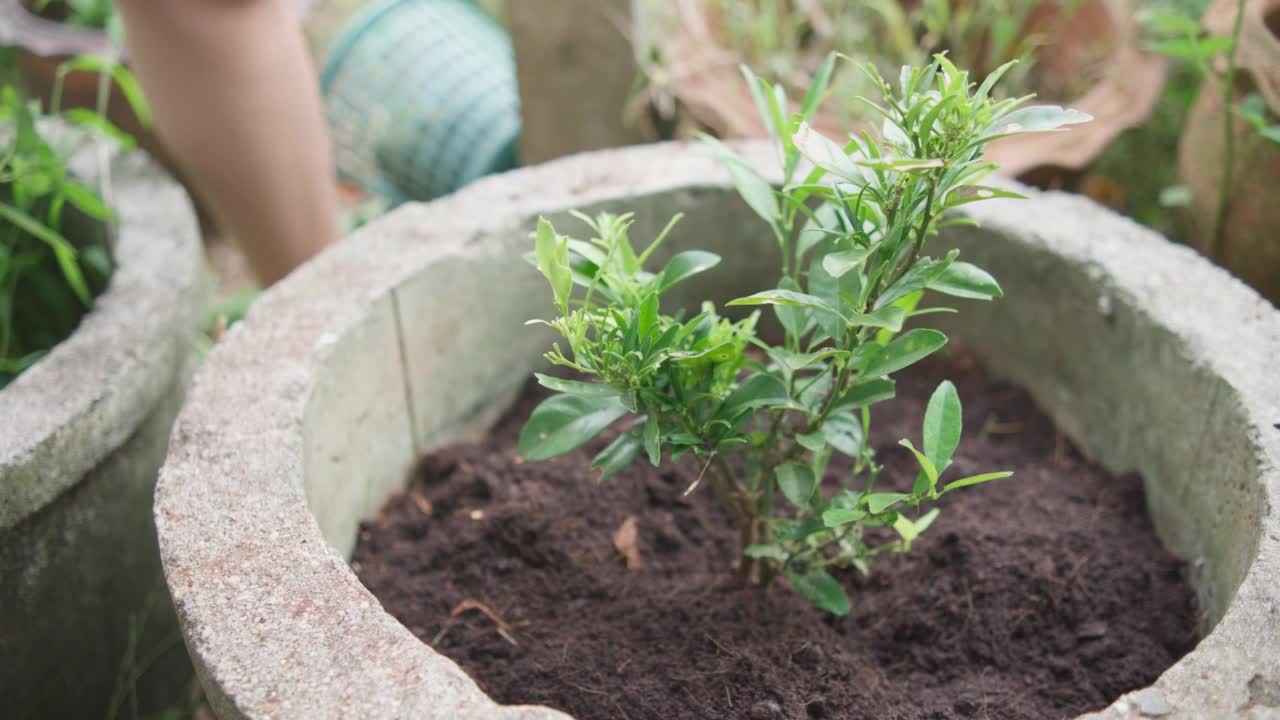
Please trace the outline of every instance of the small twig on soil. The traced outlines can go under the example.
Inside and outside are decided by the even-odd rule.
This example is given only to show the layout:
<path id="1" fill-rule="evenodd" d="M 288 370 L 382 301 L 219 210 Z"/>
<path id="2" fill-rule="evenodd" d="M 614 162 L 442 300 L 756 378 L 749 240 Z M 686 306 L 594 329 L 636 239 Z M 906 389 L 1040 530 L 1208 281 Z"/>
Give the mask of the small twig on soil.
<path id="1" fill-rule="evenodd" d="M 508 642 L 514 646 L 518 645 L 510 626 L 484 604 L 472 599 L 465 599 L 452 610 L 449 617 L 440 631 L 431 641 L 430 645 L 437 645 L 444 637 L 453 624 L 457 621 L 462 614 L 470 610 L 475 610 L 480 612 L 493 622 L 499 634 Z"/>
<path id="2" fill-rule="evenodd" d="M 1024 429 L 1023 423 L 1015 421 L 1007 422 L 1000 422 L 995 415 L 989 415 L 985 421 L 979 432 L 979 438 L 983 438 L 989 435 L 1009 435 L 1022 433 Z"/>
<path id="3" fill-rule="evenodd" d="M 216 321 L 212 334 L 212 340 L 215 344 L 221 340 L 228 327 L 228 317 L 224 314 L 219 314 Z"/>
<path id="4" fill-rule="evenodd" d="M 704 637 L 724 653 L 732 657 L 736 657 L 740 656 L 740 653 L 722 644 L 710 635 L 704 632 Z"/>
<path id="5" fill-rule="evenodd" d="M 430 517 L 433 513 L 433 507 L 430 501 L 416 492 L 411 492 L 409 496 L 411 500 L 415 505 L 425 516 Z"/>
<path id="6" fill-rule="evenodd" d="M 1067 465 L 1067 442 L 1066 437 L 1060 428 L 1055 428 L 1055 446 L 1053 458 L 1054 464 L 1059 467 L 1063 467 Z"/>

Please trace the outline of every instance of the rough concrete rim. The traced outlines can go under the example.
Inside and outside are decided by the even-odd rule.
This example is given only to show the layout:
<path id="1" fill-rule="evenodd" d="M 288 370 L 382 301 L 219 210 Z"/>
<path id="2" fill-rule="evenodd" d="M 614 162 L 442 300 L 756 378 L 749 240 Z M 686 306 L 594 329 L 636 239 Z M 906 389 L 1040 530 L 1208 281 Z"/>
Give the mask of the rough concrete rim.
<path id="1" fill-rule="evenodd" d="M 215 350 L 199 375 L 177 424 L 157 491 L 157 524 L 167 580 L 192 657 L 216 712 L 224 718 L 315 717 L 565 718 L 546 708 L 495 706 L 453 662 L 433 651 L 386 613 L 324 539 L 306 503 L 300 422 L 327 349 L 361 323 L 369 307 L 437 258 L 463 247 L 482 230 L 516 227 L 529 216 L 675 188 L 726 187 L 729 179 L 714 162 L 677 145 L 656 145 L 586 154 L 492 178 L 434 204 L 406 207 L 329 251 L 266 294 Z M 1035 193 L 1015 209 L 996 202 L 976 206 L 974 217 L 996 231 L 1016 229 L 1021 240 L 1086 268 L 1122 302 L 1136 304 L 1147 320 L 1177 336 L 1202 365 L 1242 397 L 1257 474 L 1243 480 L 1260 487 L 1266 501 L 1253 562 L 1224 617 L 1193 652 L 1170 668 L 1152 687 L 1130 693 L 1090 718 L 1199 717 L 1197 701 L 1219 693 L 1206 671 L 1276 677 L 1275 639 L 1258 634 L 1263 621 L 1280 613 L 1280 589 L 1265 580 L 1280 576 L 1280 524 L 1274 512 L 1280 483 L 1280 382 L 1263 371 L 1280 353 L 1280 313 L 1236 280 L 1191 252 L 1077 197 Z M 1043 223 L 1046 212 L 1085 217 L 1128 241 L 1100 252 L 1062 226 Z M 252 512 L 231 517 L 219 505 L 218 493 L 245 495 Z M 1239 717 L 1261 717 L 1273 711 L 1245 700 L 1233 705 Z M 762 168 L 772 166 L 770 151 L 753 145 L 748 153 Z M 1181 280 L 1175 284 L 1154 282 L 1151 270 Z"/>
<path id="2" fill-rule="evenodd" d="M 92 141 L 70 161 L 74 173 L 98 183 L 104 159 L 108 169 L 104 195 L 119 217 L 111 235 L 116 266 L 107 286 L 72 335 L 0 392 L 0 492 L 0 529 L 8 528 L 39 510 L 75 483 L 103 458 L 123 444 L 166 393 L 187 349 L 178 346 L 175 338 L 186 338 L 192 312 L 191 299 L 203 296 L 191 290 L 204 282 L 204 265 L 198 229 L 184 190 L 140 152 L 119 153 Z"/>

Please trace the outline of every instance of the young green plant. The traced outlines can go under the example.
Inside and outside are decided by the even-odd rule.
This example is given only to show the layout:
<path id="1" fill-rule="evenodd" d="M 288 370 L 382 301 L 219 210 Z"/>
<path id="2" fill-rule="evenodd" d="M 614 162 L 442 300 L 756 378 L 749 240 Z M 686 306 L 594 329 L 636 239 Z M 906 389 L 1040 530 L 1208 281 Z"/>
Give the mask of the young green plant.
<path id="1" fill-rule="evenodd" d="M 0 87 L 0 138 L 4 141 L 0 156 L 0 389 L 73 331 L 95 294 L 105 287 L 112 265 L 102 225 L 114 221 L 114 214 L 98 191 L 72 176 L 66 162 L 80 144 L 106 135 L 125 148 L 134 141 L 105 118 L 107 92 L 113 79 L 121 88 L 137 115 L 145 121 L 147 114 L 135 81 L 121 65 L 105 58 L 76 57 L 60 66 L 48 113 L 37 100 L 23 96 L 15 83 Z M 100 96 L 98 109 L 60 107 L 61 86 L 68 72 L 78 70 L 99 73 Z M 74 212 L 98 223 L 99 234 L 85 233 L 74 242 L 68 231 Z M 91 133 L 51 132 L 48 115 L 54 115 Z M 0 71 L 13 67 L 12 50 L 0 50 Z"/>
<path id="2" fill-rule="evenodd" d="M 783 181 L 780 191 L 728 146 L 708 138 L 705 146 L 725 165 L 744 201 L 770 228 L 782 256 L 777 286 L 730 302 L 728 306 L 772 306 L 784 334 L 775 346 L 757 335 L 758 312 L 733 321 L 708 302 L 693 316 L 663 313 L 660 300 L 672 287 L 719 264 L 717 255 L 695 250 L 677 253 L 657 272 L 645 266 L 679 217 L 638 253 L 629 239 L 630 215 L 579 216 L 591 231 L 587 240 L 563 236 L 545 219 L 536 228 L 534 261 L 551 285 L 558 317 L 546 322 L 563 336 L 546 358 L 594 381 L 537 375 L 540 383 L 557 393 L 536 407 L 520 437 L 521 454 L 534 461 L 576 450 L 622 419 L 622 432 L 594 456 L 603 480 L 620 472 L 642 455 L 652 464 L 693 454 L 699 470 L 688 491 L 706 482 L 741 536 L 741 576 L 764 586 L 779 576 L 818 607 L 838 615 L 849 611 L 849 598 L 829 568 L 851 566 L 867 573 L 876 555 L 908 550 L 939 514 L 933 503 L 948 492 L 1010 475 L 1006 471 L 946 479 L 962 433 L 961 403 L 951 382 L 940 384 L 928 403 L 919 444 L 905 438 L 900 443 L 920 467 L 910 488 L 878 488 L 882 467 L 868 441 L 873 405 L 895 396 L 894 374 L 942 348 L 948 339 L 935 328 L 906 327 L 908 320 L 945 309 L 918 307 L 925 292 L 988 301 L 1002 294 L 992 276 L 950 252 L 938 259 L 923 254 L 926 240 L 945 225 L 969 222 L 946 212 L 968 202 L 1018 194 L 979 183 L 995 169 L 980 158 L 986 142 L 1010 134 L 1051 130 L 1089 117 L 1052 106 L 1025 106 L 1029 98 L 995 100 L 990 91 L 1008 66 L 995 70 L 979 87 L 941 55 L 925 68 L 903 68 L 896 93 L 873 68 L 866 69 L 883 102 L 868 104 L 883 120 L 879 138 L 864 134 L 837 144 L 809 127 L 837 58 L 831 56 L 792 116 L 784 90 L 744 71 L 778 153 Z M 852 459 L 849 473 L 827 472 L 836 452 Z M 891 527 L 895 540 L 877 542 L 869 527 Z"/>

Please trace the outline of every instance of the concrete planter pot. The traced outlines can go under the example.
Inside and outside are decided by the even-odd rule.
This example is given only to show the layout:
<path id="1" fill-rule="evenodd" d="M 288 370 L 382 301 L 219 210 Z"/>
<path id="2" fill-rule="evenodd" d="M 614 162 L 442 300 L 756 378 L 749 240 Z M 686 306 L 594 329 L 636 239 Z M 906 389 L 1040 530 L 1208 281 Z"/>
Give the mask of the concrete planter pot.
<path id="1" fill-rule="evenodd" d="M 0 689 L 0 715 L 7 718 L 104 717 L 117 681 L 140 669 L 151 653 L 171 649 L 141 680 L 142 702 L 169 703 L 189 675 L 165 600 L 149 506 L 169 431 L 193 368 L 193 338 L 204 303 L 204 265 L 194 217 L 182 189 L 137 152 L 111 159 L 107 199 L 120 217 L 110 236 L 117 266 L 108 285 L 73 334 L 0 392 Z M 97 155 L 92 149 L 73 160 L 73 168 L 89 177 Z"/>
<path id="2" fill-rule="evenodd" d="M 721 253 L 726 261 L 680 298 L 723 298 L 772 283 L 777 267 L 770 233 L 734 194 L 720 168 L 681 145 L 657 145 L 587 154 L 485 180 L 438 203 L 403 208 L 365 228 L 267 293 L 215 349 L 178 421 L 157 491 L 156 516 L 166 576 L 192 658 L 221 718 L 565 718 L 548 708 L 498 707 L 451 661 L 424 645 L 387 613 L 346 566 L 358 523 L 400 487 L 414 455 L 480 431 L 512 400 L 549 338 L 521 323 L 548 302 L 544 281 L 520 259 L 538 215 L 562 219 L 567 208 L 637 210 L 637 238 L 657 229 L 677 210 L 687 213 L 667 253 L 693 246 Z M 1150 687 L 1127 695 L 1094 717 L 1261 717 L 1280 704 L 1280 469 L 1280 376 L 1264 370 L 1280 352 L 1280 313 L 1224 271 L 1080 197 L 1038 193 L 1032 200 L 974 205 L 982 230 L 958 230 L 942 239 L 999 276 L 1009 299 L 966 309 L 950 331 L 971 347 L 986 349 L 989 368 L 1027 386 L 1081 447 L 1114 470 L 1141 470 L 1156 525 L 1167 545 L 1191 562 L 1205 618 L 1205 640 Z M 748 155 L 771 167 L 771 150 L 752 145 Z"/>

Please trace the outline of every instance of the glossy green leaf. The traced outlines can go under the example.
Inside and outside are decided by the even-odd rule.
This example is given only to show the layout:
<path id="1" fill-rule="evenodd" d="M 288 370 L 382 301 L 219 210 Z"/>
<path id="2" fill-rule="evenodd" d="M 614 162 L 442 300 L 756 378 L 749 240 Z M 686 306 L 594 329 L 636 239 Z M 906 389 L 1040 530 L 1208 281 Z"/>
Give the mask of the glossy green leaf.
<path id="1" fill-rule="evenodd" d="M 621 390 L 602 383 L 591 383 L 554 377 L 539 373 L 535 373 L 535 377 L 541 385 L 557 392 L 587 397 L 600 398 L 621 396 Z"/>
<path id="2" fill-rule="evenodd" d="M 939 477 L 939 470 L 928 456 L 914 447 L 910 440 L 904 438 L 899 441 L 899 445 L 908 449 L 915 457 L 920 465 L 921 469 L 928 481 L 928 491 L 932 492 L 933 488 L 937 485 Z M 917 485 L 912 491 L 918 494 L 922 492 L 923 488 L 921 488 Z"/>
<path id="3" fill-rule="evenodd" d="M 68 285 L 83 303 L 88 304 L 92 298 L 76 258 L 77 253 L 74 247 L 62 235 L 30 215 L 7 203 L 0 202 L 0 219 L 7 221 L 33 237 L 47 244 L 54 253 L 55 258 Z"/>
<path id="4" fill-rule="evenodd" d="M 859 186 L 866 182 L 864 170 L 852 159 L 847 155 L 842 147 L 815 130 L 807 123 L 802 123 L 792 137 L 795 146 L 805 158 L 818 167 L 837 176 L 854 183 Z"/>
<path id="5" fill-rule="evenodd" d="M 863 371 L 864 376 L 869 377 L 885 376 L 909 366 L 938 350 L 946 344 L 948 338 L 940 332 L 932 329 L 918 328 L 908 331 L 893 340 L 872 357 L 870 363 Z"/>
<path id="6" fill-rule="evenodd" d="M 815 453 L 820 451 L 827 445 L 827 441 L 823 432 L 817 431 L 818 432 L 797 434 L 795 437 L 796 441 L 803 447 L 808 450 Z"/>
<path id="7" fill-rule="evenodd" d="M 779 465 L 775 470 L 778 486 L 784 495 L 792 504 L 802 508 L 807 507 L 815 492 L 817 485 L 817 480 L 811 468 L 805 464 L 792 462 Z"/>
<path id="8" fill-rule="evenodd" d="M 865 510 L 857 508 L 831 508 L 824 511 L 822 515 L 822 520 L 826 527 L 833 528 L 865 519 L 868 516 Z"/>
<path id="9" fill-rule="evenodd" d="M 760 407 L 767 407 L 787 402 L 788 398 L 787 388 L 783 382 L 772 375 L 760 373 L 751 377 L 734 390 L 726 400 L 721 411 L 722 415 L 732 417 L 745 410 Z"/>
<path id="10" fill-rule="evenodd" d="M 592 467 L 601 470 L 600 482 L 616 475 L 629 467 L 638 455 L 642 447 L 642 443 L 635 433 L 622 433 L 612 441 L 596 455 L 592 462 Z"/>
<path id="11" fill-rule="evenodd" d="M 627 412 L 621 401 L 616 397 L 585 397 L 560 393 L 549 398 L 536 407 L 522 431 L 519 440 L 519 453 L 530 461 L 541 461 L 569 452 L 582 446 Z"/>
<path id="12" fill-rule="evenodd" d="M 774 289 L 760 292 L 746 297 L 736 299 L 726 304 L 730 306 L 782 305 L 796 307 L 804 307 L 828 313 L 838 317 L 842 317 L 838 310 L 819 297 L 795 291 L 780 289 Z"/>
<path id="13" fill-rule="evenodd" d="M 836 205 L 829 203 L 824 203 L 814 211 L 813 216 L 808 218 L 797 238 L 796 255 L 802 257 L 808 252 L 831 237 L 831 232 L 838 230 L 840 226 L 838 209 Z"/>
<path id="14" fill-rule="evenodd" d="M 660 292 L 665 292 L 673 286 L 685 279 L 714 267 L 721 262 L 721 257 L 713 253 L 695 250 L 678 253 L 668 262 L 661 275 Z"/>
<path id="15" fill-rule="evenodd" d="M 772 226 L 775 222 L 778 211 L 777 198 L 771 185 L 752 168 L 741 156 L 719 140 L 707 134 L 698 135 L 712 155 L 717 158 L 729 173 L 736 189 L 746 204 L 760 217 Z"/>
<path id="16" fill-rule="evenodd" d="M 853 249 L 840 252 L 831 253 L 823 257 L 822 264 L 824 270 L 834 278 L 839 278 L 863 264 L 866 259 L 871 252 L 870 248 L 858 247 Z"/>
<path id="17" fill-rule="evenodd" d="M 997 281 L 988 273 L 975 265 L 965 262 L 953 262 L 939 276 L 927 283 L 927 288 L 955 297 L 986 300 L 1002 297 L 1003 293 Z"/>
<path id="18" fill-rule="evenodd" d="M 861 381 L 852 387 L 832 406 L 837 410 L 844 408 L 856 408 L 870 405 L 896 397 L 896 382 L 886 378 L 873 378 Z"/>
<path id="19" fill-rule="evenodd" d="M 858 457 L 864 448 L 865 440 L 863 428 L 861 422 L 854 417 L 852 413 L 845 412 L 831 415 L 823 424 L 821 429 L 826 440 L 834 449 L 850 457 Z"/>
<path id="20" fill-rule="evenodd" d="M 802 334 L 808 318 L 808 309 L 804 307 L 782 303 L 772 304 L 775 315 L 790 338 L 797 338 Z M 791 277 L 785 277 L 780 280 L 779 287 L 781 291 L 798 293 L 801 289 Z"/>
<path id="21" fill-rule="evenodd" d="M 868 314 L 850 314 L 849 325 L 857 327 L 874 327 L 886 329 L 894 333 L 900 332 L 909 313 L 902 308 L 894 305 L 889 305 L 878 309 Z"/>
<path id="22" fill-rule="evenodd" d="M 961 403 L 955 387 L 950 381 L 942 381 L 932 395 L 927 406 L 923 426 L 923 451 L 940 474 L 950 463 L 951 458 L 959 444 L 962 432 L 962 412 Z"/>
<path id="23" fill-rule="evenodd" d="M 961 488 L 980 484 L 994 480 L 1006 478 L 1012 476 L 1014 472 L 1008 471 L 982 474 L 963 478 L 946 484 L 943 490 L 944 493 L 953 490 Z"/>
<path id="24" fill-rule="evenodd" d="M 119 145 L 121 150 L 129 150 L 136 146 L 136 142 L 133 137 L 119 128 L 102 115 L 95 111 L 87 108 L 71 108 L 63 112 L 62 116 L 75 125 L 100 134 L 113 140 Z"/>
<path id="25" fill-rule="evenodd" d="M 815 570 L 803 575 L 790 571 L 786 573 L 787 580 L 794 589 L 818 608 L 839 616 L 847 615 L 850 610 L 850 601 L 847 594 L 838 581 L 827 572 L 820 570 Z"/>
<path id="26" fill-rule="evenodd" d="M 780 562 L 785 562 L 788 558 L 787 552 L 781 547 L 775 544 L 755 544 L 747 547 L 742 551 L 746 557 L 756 559 L 771 559 Z"/>
<path id="27" fill-rule="evenodd" d="M 880 514 L 890 507 L 911 497 L 909 494 L 893 492 L 887 492 L 885 493 L 872 493 L 864 497 L 869 514 Z"/>
<path id="28" fill-rule="evenodd" d="M 572 271 L 569 264 L 567 243 L 559 238 L 550 222 L 540 217 L 535 234 L 535 253 L 537 268 L 547 279 L 552 289 L 557 305 L 563 307 L 567 306 L 573 283 Z"/>
<path id="29" fill-rule="evenodd" d="M 847 356 L 849 352 L 832 348 L 826 348 L 813 352 L 806 353 L 789 351 L 784 348 L 778 347 L 769 349 L 769 355 L 780 365 L 784 366 L 792 372 L 808 368 L 823 360 L 839 357 Z"/>
<path id="30" fill-rule="evenodd" d="M 988 137 L 1034 132 L 1053 131 L 1069 124 L 1085 123 L 1093 120 L 1092 116 L 1082 112 L 1053 105 L 1034 105 L 1017 109 L 1000 119 L 987 132 Z"/>
<path id="31" fill-rule="evenodd" d="M 655 467 L 659 466 L 661 461 L 661 435 L 660 426 L 658 420 L 651 412 L 645 420 L 643 434 L 644 448 L 651 464 Z"/>
<path id="32" fill-rule="evenodd" d="M 838 54 L 833 52 L 828 54 L 815 73 L 800 107 L 800 115 L 808 120 L 814 114 L 825 95 L 838 58 Z"/>

